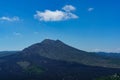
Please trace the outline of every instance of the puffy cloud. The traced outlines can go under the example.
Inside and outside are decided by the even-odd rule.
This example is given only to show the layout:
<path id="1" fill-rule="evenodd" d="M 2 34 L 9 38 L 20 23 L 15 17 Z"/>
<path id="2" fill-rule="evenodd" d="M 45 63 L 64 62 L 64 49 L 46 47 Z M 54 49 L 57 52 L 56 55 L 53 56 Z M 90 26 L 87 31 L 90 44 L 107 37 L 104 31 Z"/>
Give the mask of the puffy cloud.
<path id="1" fill-rule="evenodd" d="M 20 18 L 16 16 L 12 17 L 10 17 L 2 16 L 4 17 L 0 17 L 0 21 L 7 21 L 12 22 L 21 20 L 20 19 Z"/>
<path id="2" fill-rule="evenodd" d="M 62 8 L 62 9 L 68 12 L 76 10 L 77 9 L 73 6 L 71 5 L 67 5 Z"/>
<path id="3" fill-rule="evenodd" d="M 57 11 L 45 10 L 45 12 L 43 12 L 37 11 L 37 13 L 34 17 L 39 20 L 42 21 L 58 21 L 63 20 L 64 16 L 64 12 L 56 10 Z"/>
<path id="4" fill-rule="evenodd" d="M 94 8 L 88 8 L 89 13 L 90 12 L 94 10 Z"/>
<path id="5" fill-rule="evenodd" d="M 71 12 L 72 11 L 76 9 L 72 6 L 65 5 L 67 6 L 63 7 L 64 11 L 60 10 L 50 11 L 52 10 L 46 10 L 43 12 L 39 11 L 36 11 L 36 15 L 35 13 L 34 18 L 39 20 L 40 21 L 61 21 L 71 19 L 75 19 L 79 17 Z"/>

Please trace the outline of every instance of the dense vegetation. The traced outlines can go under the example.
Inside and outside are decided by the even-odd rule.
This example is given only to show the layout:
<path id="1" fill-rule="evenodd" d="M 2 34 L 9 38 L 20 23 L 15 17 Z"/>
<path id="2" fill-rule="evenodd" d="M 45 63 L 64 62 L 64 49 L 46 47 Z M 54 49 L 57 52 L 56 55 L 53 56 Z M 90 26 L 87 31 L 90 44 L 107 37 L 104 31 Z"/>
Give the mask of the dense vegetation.
<path id="1" fill-rule="evenodd" d="M 120 75 L 116 74 L 115 75 L 104 77 L 102 77 L 95 80 L 120 80 Z"/>
<path id="2" fill-rule="evenodd" d="M 31 75 L 32 74 L 37 74 L 38 75 L 43 73 L 44 71 L 44 69 L 39 66 L 35 65 L 31 65 L 33 66 L 29 66 L 29 67 L 25 69 L 26 72 Z"/>

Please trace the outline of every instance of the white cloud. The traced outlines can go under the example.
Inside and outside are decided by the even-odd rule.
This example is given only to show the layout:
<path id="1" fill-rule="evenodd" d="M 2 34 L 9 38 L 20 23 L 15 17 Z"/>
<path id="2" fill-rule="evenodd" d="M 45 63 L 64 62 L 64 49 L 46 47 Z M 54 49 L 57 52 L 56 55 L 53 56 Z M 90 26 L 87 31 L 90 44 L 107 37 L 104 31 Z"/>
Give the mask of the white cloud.
<path id="1" fill-rule="evenodd" d="M 56 11 L 46 10 L 44 12 L 41 12 L 41 11 L 36 11 L 36 14 L 34 16 L 35 19 L 38 19 L 39 21 L 63 21 L 63 20 L 68 20 L 68 19 L 75 19 L 79 17 L 76 15 L 70 12 L 73 10 L 73 8 L 71 8 L 71 11 L 70 11 L 70 9 L 66 10 L 64 9 L 65 11 L 62 11 L 62 10 L 55 10 Z M 65 8 L 64 6 L 63 8 Z M 72 7 L 72 6 L 71 6 Z M 75 9 L 74 9 L 75 10 Z"/>
<path id="2" fill-rule="evenodd" d="M 88 8 L 89 13 L 90 12 L 94 10 L 94 8 Z"/>
<path id="3" fill-rule="evenodd" d="M 62 8 L 62 9 L 68 12 L 76 10 L 77 9 L 73 6 L 71 5 L 67 5 Z"/>
<path id="4" fill-rule="evenodd" d="M 16 16 L 12 17 L 10 17 L 2 16 L 4 17 L 0 17 L 0 21 L 7 21 L 12 22 L 21 20 L 20 19 L 20 18 Z"/>

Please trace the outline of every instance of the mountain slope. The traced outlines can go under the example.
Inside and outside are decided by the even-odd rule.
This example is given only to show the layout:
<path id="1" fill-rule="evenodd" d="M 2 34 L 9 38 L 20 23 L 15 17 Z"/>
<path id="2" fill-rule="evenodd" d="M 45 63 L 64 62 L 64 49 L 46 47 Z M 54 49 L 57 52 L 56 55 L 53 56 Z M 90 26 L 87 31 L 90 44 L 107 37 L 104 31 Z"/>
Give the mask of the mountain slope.
<path id="1" fill-rule="evenodd" d="M 89 65 L 96 66 L 107 67 L 116 68 L 120 68 L 120 66 L 119 59 L 115 59 L 107 57 L 100 56 L 95 53 L 91 53 L 76 49 L 72 47 L 65 44 L 59 40 L 51 40 L 47 39 L 45 40 L 40 43 L 35 44 L 23 50 L 22 52 L 27 55 L 35 54 L 39 54 L 41 56 L 46 57 L 52 59 L 60 60 L 65 61 L 75 62 L 84 64 Z"/>

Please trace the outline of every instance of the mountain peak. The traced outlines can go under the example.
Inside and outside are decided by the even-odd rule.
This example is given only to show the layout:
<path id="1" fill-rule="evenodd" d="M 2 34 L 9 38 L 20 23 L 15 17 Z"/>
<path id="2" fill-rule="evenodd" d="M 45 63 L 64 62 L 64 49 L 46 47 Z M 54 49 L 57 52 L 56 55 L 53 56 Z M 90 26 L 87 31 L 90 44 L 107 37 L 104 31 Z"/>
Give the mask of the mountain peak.
<path id="1" fill-rule="evenodd" d="M 57 39 L 57 40 L 46 39 L 44 40 L 40 43 L 45 44 L 58 43 L 63 43 L 63 42 Z"/>
<path id="2" fill-rule="evenodd" d="M 54 42 L 56 40 L 49 39 L 45 39 L 41 42 Z"/>

